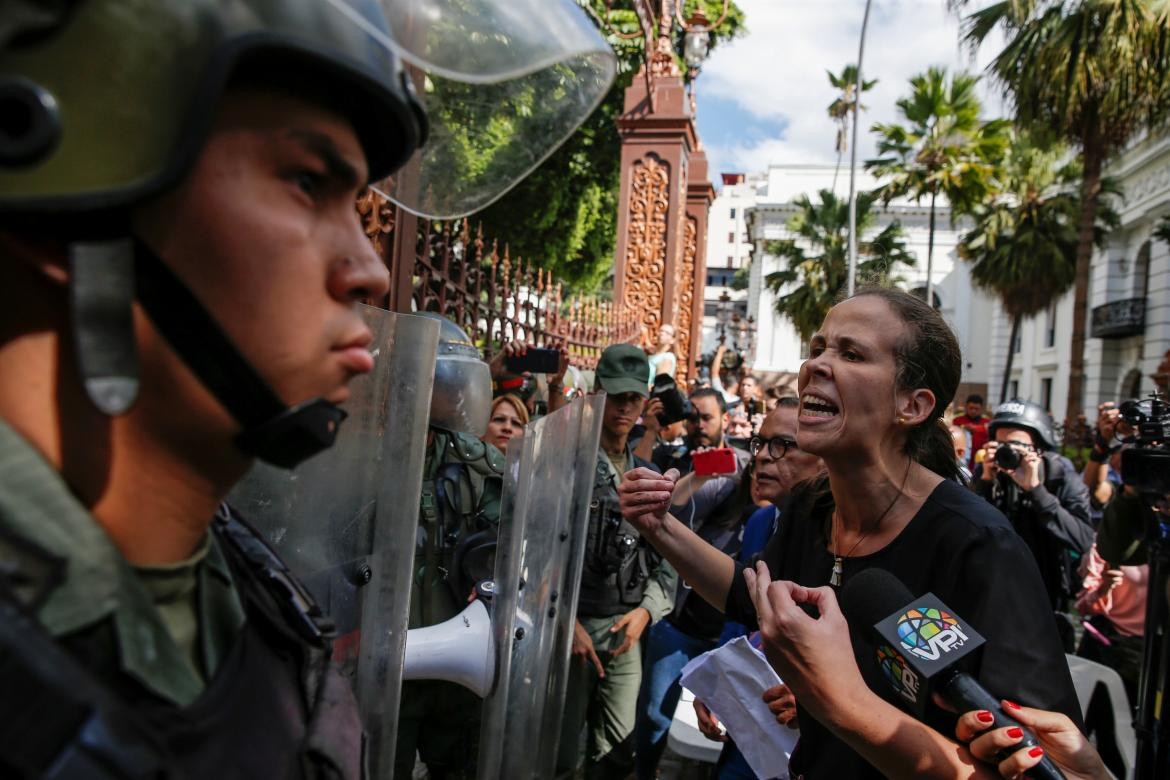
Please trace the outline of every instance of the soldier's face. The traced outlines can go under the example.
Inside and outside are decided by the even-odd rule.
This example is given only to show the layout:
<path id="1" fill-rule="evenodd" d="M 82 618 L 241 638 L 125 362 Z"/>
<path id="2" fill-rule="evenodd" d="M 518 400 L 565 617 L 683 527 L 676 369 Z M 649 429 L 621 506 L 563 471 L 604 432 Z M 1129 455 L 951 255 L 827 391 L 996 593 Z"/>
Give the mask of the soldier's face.
<path id="1" fill-rule="evenodd" d="M 300 99 L 259 90 L 242 89 L 229 92 L 221 101 L 212 133 L 191 172 L 176 188 L 136 211 L 134 229 L 185 283 L 284 402 L 290 405 L 321 396 L 338 403 L 347 397 L 347 382 L 373 366 L 368 347 L 371 335 L 355 308 L 357 300 L 382 297 L 388 289 L 388 273 L 364 234 L 354 202 L 367 177 L 366 162 L 355 133 L 346 119 Z M 151 328 L 140 322 L 144 383 L 152 377 L 167 385 L 175 403 L 219 408 Z"/>
<path id="2" fill-rule="evenodd" d="M 603 427 L 611 436 L 626 436 L 641 415 L 646 399 L 635 391 L 621 394 L 607 394 L 605 402 L 603 418 Z"/>

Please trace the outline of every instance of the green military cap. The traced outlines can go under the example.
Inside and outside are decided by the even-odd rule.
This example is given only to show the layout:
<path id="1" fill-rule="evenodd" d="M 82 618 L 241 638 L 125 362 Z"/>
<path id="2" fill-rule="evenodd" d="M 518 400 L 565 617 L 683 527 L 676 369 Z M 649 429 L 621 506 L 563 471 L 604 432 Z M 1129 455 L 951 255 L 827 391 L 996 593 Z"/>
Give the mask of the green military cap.
<path id="1" fill-rule="evenodd" d="M 596 378 L 595 384 L 611 395 L 636 392 L 645 398 L 649 396 L 647 377 L 649 373 L 649 364 L 647 356 L 643 350 L 635 346 L 627 344 L 618 344 L 606 348 L 601 355 L 595 374 Z"/>

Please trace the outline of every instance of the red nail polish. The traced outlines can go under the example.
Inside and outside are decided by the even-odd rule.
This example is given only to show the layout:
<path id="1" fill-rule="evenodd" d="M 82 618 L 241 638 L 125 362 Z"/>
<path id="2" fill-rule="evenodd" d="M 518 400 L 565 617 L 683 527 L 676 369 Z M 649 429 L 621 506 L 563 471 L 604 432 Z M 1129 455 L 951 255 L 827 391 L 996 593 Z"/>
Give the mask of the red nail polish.
<path id="1" fill-rule="evenodd" d="M 1011 727 L 1006 731 L 1007 736 L 1012 739 L 1019 739 L 1023 737 L 1023 732 L 1021 728 L 1017 727 Z"/>
<path id="2" fill-rule="evenodd" d="M 994 721 L 994 717 L 991 712 L 987 711 L 979 711 L 977 714 L 977 718 L 980 722 L 987 723 L 991 723 Z"/>
<path id="3" fill-rule="evenodd" d="M 1045 753 L 1042 747 L 1036 746 L 1038 747 L 1034 747 L 1028 751 L 1028 756 L 1035 758 L 1042 756 Z"/>
<path id="4" fill-rule="evenodd" d="M 1012 709 L 1020 709 L 1020 705 L 1008 700 L 1003 700 L 1004 705 Z"/>

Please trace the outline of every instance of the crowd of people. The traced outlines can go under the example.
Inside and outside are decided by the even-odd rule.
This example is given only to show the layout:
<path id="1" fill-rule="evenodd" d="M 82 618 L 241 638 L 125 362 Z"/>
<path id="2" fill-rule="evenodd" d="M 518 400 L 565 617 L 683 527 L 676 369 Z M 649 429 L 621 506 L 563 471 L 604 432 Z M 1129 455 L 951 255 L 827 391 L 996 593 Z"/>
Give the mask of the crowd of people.
<path id="1" fill-rule="evenodd" d="M 597 385 L 615 395 L 617 433 L 603 432 L 601 457 L 608 462 L 605 507 L 619 494 L 621 511 L 645 571 L 658 572 L 652 600 L 642 595 L 641 616 L 584 607 L 574 647 L 575 674 L 592 677 L 588 728 L 573 720 L 562 736 L 565 771 L 584 765 L 589 776 L 655 777 L 681 691 L 679 675 L 688 661 L 732 638 L 758 630 L 777 636 L 768 657 L 794 681 L 759 692 L 782 724 L 802 731 L 792 770 L 809 777 L 963 773 L 991 742 L 975 738 L 968 754 L 946 739 L 959 732 L 970 743 L 984 723 L 933 707 L 925 725 L 917 723 L 883 745 L 872 725 L 837 722 L 834 704 L 848 710 L 849 693 L 816 677 L 831 666 L 788 634 L 760 619 L 761 606 L 772 613 L 779 598 L 760 583 L 769 578 L 800 584 L 780 601 L 822 608 L 856 572 L 875 567 L 890 570 L 917 593 L 932 592 L 979 628 L 988 641 L 981 679 L 989 688 L 1037 709 L 1013 709 L 1055 734 L 1052 751 L 1084 726 L 1063 653 L 1075 653 L 1118 670 L 1134 707 L 1140 669 L 1148 566 L 1109 564 L 1095 544 L 1096 531 L 1115 495 L 1124 494 L 1119 453 L 1134 437 L 1113 403 L 1102 404 L 1092 435 L 1095 447 L 1080 469 L 1062 452 L 1050 413 L 1021 398 L 1001 404 L 987 417 L 982 396 L 966 396 L 958 414 L 946 416 L 958 382 L 958 347 L 943 320 L 909 295 L 875 288 L 834 307 L 800 372 L 799 394 L 764 394 L 753 375 L 693 383 L 685 400 L 673 377 L 653 373 L 657 364 L 676 365 L 666 328 L 647 357 L 626 346 L 608 349 L 597 372 Z M 702 701 L 695 702 L 700 729 L 725 744 L 715 773 L 719 778 L 753 777 L 734 744 Z M 716 448 L 730 448 L 736 467 L 727 474 L 695 474 L 694 458 Z M 1004 766 L 1031 766 L 1043 752 L 1032 749 Z M 733 415 L 759 404 L 741 432 Z M 871 669 L 862 669 L 863 687 L 876 689 Z M 1000 749 L 1012 741 L 1002 732 L 993 741 Z"/>

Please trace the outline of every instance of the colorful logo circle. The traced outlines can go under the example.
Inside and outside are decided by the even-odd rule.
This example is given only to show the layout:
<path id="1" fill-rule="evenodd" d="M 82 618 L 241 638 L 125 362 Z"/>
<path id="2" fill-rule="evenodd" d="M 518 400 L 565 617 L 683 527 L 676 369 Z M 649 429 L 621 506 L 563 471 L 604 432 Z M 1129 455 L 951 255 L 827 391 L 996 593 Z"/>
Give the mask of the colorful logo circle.
<path id="1" fill-rule="evenodd" d="M 946 612 L 932 607 L 909 610 L 898 619 L 897 632 L 901 643 L 906 649 L 919 655 L 927 656 L 931 654 L 930 640 L 945 630 L 958 626 L 958 621 Z"/>
<path id="2" fill-rule="evenodd" d="M 893 648 L 884 644 L 877 648 L 877 657 L 880 669 L 897 693 L 912 702 L 916 699 L 917 691 L 912 689 L 908 682 L 914 677 L 906 675 L 910 667 L 904 657 Z"/>

